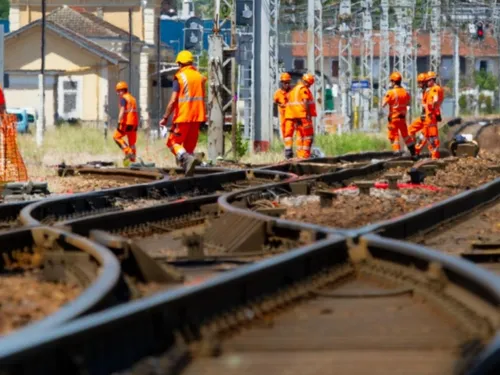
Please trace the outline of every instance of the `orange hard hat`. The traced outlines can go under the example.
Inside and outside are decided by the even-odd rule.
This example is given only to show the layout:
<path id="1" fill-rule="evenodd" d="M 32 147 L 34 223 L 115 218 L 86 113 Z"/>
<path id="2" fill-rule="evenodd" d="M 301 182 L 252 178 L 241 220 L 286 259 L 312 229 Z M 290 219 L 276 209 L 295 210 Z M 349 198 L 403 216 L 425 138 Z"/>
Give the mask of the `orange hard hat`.
<path id="1" fill-rule="evenodd" d="M 280 81 L 282 82 L 286 82 L 291 81 L 291 77 L 289 73 L 288 73 L 285 72 L 280 75 Z"/>
<path id="2" fill-rule="evenodd" d="M 402 80 L 402 75 L 398 72 L 393 72 L 390 76 L 390 81 L 397 82 L 403 81 Z"/>
<path id="3" fill-rule="evenodd" d="M 122 81 L 121 81 L 117 83 L 116 87 L 116 91 L 123 90 L 128 90 L 128 86 L 126 82 Z"/>
<path id="4" fill-rule="evenodd" d="M 432 71 L 428 71 L 430 72 L 427 72 L 427 80 L 436 79 L 437 77 L 436 73 Z"/>
<path id="5" fill-rule="evenodd" d="M 420 83 L 424 83 L 427 79 L 427 74 L 425 73 L 420 73 L 417 77 L 417 82 Z"/>
<path id="6" fill-rule="evenodd" d="M 315 79 L 314 75 L 310 74 L 311 73 L 307 73 L 302 76 L 302 80 L 307 84 L 309 85 L 313 85 L 315 81 Z"/>

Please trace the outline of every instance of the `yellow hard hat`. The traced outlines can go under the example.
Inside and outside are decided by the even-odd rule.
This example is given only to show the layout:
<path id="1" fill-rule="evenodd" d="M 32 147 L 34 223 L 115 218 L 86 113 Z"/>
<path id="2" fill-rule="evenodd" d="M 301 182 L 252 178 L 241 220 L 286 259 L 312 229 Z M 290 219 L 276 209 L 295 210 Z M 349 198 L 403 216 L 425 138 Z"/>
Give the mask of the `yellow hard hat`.
<path id="1" fill-rule="evenodd" d="M 418 83 L 422 83 L 426 81 L 427 79 L 427 73 L 423 72 L 425 73 L 420 73 L 417 77 L 417 81 Z"/>
<path id="2" fill-rule="evenodd" d="M 427 72 L 427 80 L 436 79 L 437 77 L 436 73 L 432 71 L 428 71 L 430 72 Z"/>
<path id="3" fill-rule="evenodd" d="M 289 73 L 285 72 L 281 74 L 280 79 L 281 82 L 287 82 L 291 81 L 291 77 Z"/>
<path id="4" fill-rule="evenodd" d="M 315 81 L 315 79 L 314 75 L 310 74 L 311 73 L 307 73 L 302 76 L 302 80 L 307 84 L 309 85 L 313 85 Z"/>
<path id="5" fill-rule="evenodd" d="M 194 59 L 193 56 L 191 52 L 186 50 L 184 50 L 179 52 L 176 59 L 176 63 L 186 64 L 191 63 L 195 60 Z"/>
<path id="6" fill-rule="evenodd" d="M 121 81 L 117 83 L 116 87 L 116 91 L 123 90 L 128 90 L 128 86 L 126 82 L 122 81 Z"/>
<path id="7" fill-rule="evenodd" d="M 390 76 L 390 81 L 397 82 L 403 81 L 402 80 L 402 75 L 398 72 L 393 72 Z"/>

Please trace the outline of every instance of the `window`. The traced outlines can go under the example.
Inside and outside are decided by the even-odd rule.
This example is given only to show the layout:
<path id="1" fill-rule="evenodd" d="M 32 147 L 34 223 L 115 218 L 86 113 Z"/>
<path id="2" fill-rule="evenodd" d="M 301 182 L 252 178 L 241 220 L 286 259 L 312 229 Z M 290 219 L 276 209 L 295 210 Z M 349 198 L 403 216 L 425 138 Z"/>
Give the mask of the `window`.
<path id="1" fill-rule="evenodd" d="M 82 90 L 82 76 L 62 76 L 59 78 L 58 97 L 58 116 L 64 119 L 81 118 L 81 112 L 82 104 L 81 106 Z"/>
<path id="2" fill-rule="evenodd" d="M 482 59 L 479 63 L 479 71 L 484 72 L 486 72 L 487 71 L 488 63 L 487 61 L 483 60 Z"/>
<path id="3" fill-rule="evenodd" d="M 296 58 L 298 59 L 294 59 L 294 70 L 304 70 L 305 68 L 305 60 L 301 58 Z"/>

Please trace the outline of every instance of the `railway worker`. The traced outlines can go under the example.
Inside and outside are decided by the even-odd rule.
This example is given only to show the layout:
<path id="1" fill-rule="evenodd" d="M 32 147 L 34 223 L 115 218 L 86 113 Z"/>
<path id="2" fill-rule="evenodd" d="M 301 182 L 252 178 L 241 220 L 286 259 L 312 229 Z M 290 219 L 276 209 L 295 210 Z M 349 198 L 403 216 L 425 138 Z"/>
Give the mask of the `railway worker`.
<path id="1" fill-rule="evenodd" d="M 6 103 L 4 93 L 2 88 L 0 86 L 0 115 L 4 115 L 6 112 Z"/>
<path id="2" fill-rule="evenodd" d="M 444 97 L 443 90 L 436 83 L 436 74 L 433 72 L 428 72 L 426 81 L 428 90 L 425 97 L 425 114 L 424 135 L 425 139 L 423 143 L 427 142 L 432 159 L 439 159 L 440 156 L 439 149 L 440 144 L 438 130 L 438 122 L 441 117 L 440 105 Z"/>
<path id="3" fill-rule="evenodd" d="M 290 90 L 291 78 L 290 74 L 285 72 L 280 75 L 280 81 L 281 87 L 275 92 L 274 97 L 274 103 L 277 104 L 278 108 L 281 135 L 284 140 L 285 126 L 285 112 L 288 94 Z"/>
<path id="4" fill-rule="evenodd" d="M 168 139 L 166 144 L 185 170 L 185 175 L 189 176 L 193 175 L 195 166 L 200 164 L 199 160 L 193 156 L 194 151 L 198 140 L 200 125 L 206 122 L 205 86 L 206 78 L 196 70 L 193 64 L 194 59 L 192 53 L 184 49 L 177 54 L 176 62 L 180 67 L 174 77 L 173 86 L 173 92 L 170 101 L 167 106 L 165 114 L 163 118 L 160 122 L 160 126 L 166 126 L 169 117 L 173 112 L 173 122 Z"/>
<path id="5" fill-rule="evenodd" d="M 401 74 L 398 72 L 393 72 L 390 77 L 391 86 L 383 100 L 382 107 L 389 106 L 388 127 L 388 137 L 392 145 L 393 152 L 400 152 L 399 136 L 400 132 L 412 156 L 415 155 L 415 146 L 413 138 L 408 134 L 408 130 L 406 122 L 407 107 L 410 106 L 411 98 L 408 92 L 401 86 L 402 78 Z"/>
<path id="6" fill-rule="evenodd" d="M 425 98 L 427 91 L 427 73 L 420 73 L 417 77 L 417 84 L 421 91 L 421 104 L 422 104 L 420 117 L 411 124 L 409 128 L 409 135 L 415 140 L 415 136 L 418 131 L 423 131 L 425 122 Z M 423 146 L 420 142 L 415 145 L 415 154 L 418 156 Z"/>
<path id="7" fill-rule="evenodd" d="M 116 91 L 119 96 L 119 106 L 120 108 L 118 120 L 118 126 L 113 136 L 113 139 L 125 154 L 124 165 L 126 166 L 131 162 L 135 162 L 136 158 L 136 150 L 137 132 L 139 121 L 136 100 L 128 91 L 128 84 L 122 81 L 117 83 L 116 87 Z M 126 135 L 128 142 L 128 144 L 124 139 Z"/>
<path id="8" fill-rule="evenodd" d="M 297 137 L 296 141 L 297 151 L 297 157 L 303 159 L 309 158 L 311 154 L 311 148 L 314 136 L 314 131 L 312 118 L 317 116 L 316 108 L 313 96 L 310 87 L 315 83 L 315 78 L 313 74 L 305 73 L 297 84 L 288 94 L 288 101 L 285 110 L 285 128 L 284 132 L 285 154 L 285 158 L 289 159 L 293 157 L 293 140 L 294 132 L 297 131 Z"/>

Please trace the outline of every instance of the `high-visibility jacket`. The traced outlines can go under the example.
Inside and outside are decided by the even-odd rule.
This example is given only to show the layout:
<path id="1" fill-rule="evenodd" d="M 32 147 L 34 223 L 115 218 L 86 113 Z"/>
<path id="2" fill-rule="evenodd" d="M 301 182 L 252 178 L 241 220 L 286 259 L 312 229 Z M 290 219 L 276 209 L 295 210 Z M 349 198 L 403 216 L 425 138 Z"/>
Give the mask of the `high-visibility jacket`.
<path id="1" fill-rule="evenodd" d="M 178 101 L 174 112 L 173 123 L 188 123 L 190 122 L 201 123 L 206 121 L 205 86 L 206 78 L 201 74 L 192 66 L 187 66 L 180 69 L 175 75 L 175 77 L 178 81 L 180 90 L 179 89 Z"/>
<path id="2" fill-rule="evenodd" d="M 426 113 L 429 114 L 435 114 L 439 113 L 439 108 L 444 98 L 444 92 L 440 86 L 436 85 L 434 85 L 428 89 L 428 92 L 426 96 L 425 103 Z"/>
<path id="3" fill-rule="evenodd" d="M 401 87 L 397 86 L 387 91 L 384 101 L 389 104 L 389 118 L 392 120 L 406 118 L 407 108 L 411 101 L 411 97 L 407 91 Z"/>
<path id="4" fill-rule="evenodd" d="M 279 105 L 278 106 L 279 119 L 282 121 L 285 119 L 285 107 L 288 100 L 288 92 L 280 88 L 275 92 L 274 97 L 274 102 Z"/>
<path id="5" fill-rule="evenodd" d="M 127 92 L 123 95 L 123 99 L 125 99 L 126 103 L 124 109 L 124 115 L 122 119 L 122 124 L 125 125 L 132 125 L 137 126 L 139 123 L 136 100 L 131 94 Z"/>
<path id="6" fill-rule="evenodd" d="M 297 119 L 306 118 L 308 114 L 306 106 L 308 107 L 309 111 L 309 115 L 313 117 L 317 116 L 316 107 L 312 93 L 309 88 L 302 83 L 298 83 L 288 94 L 288 101 L 286 105 L 285 114 L 285 119 Z"/>

